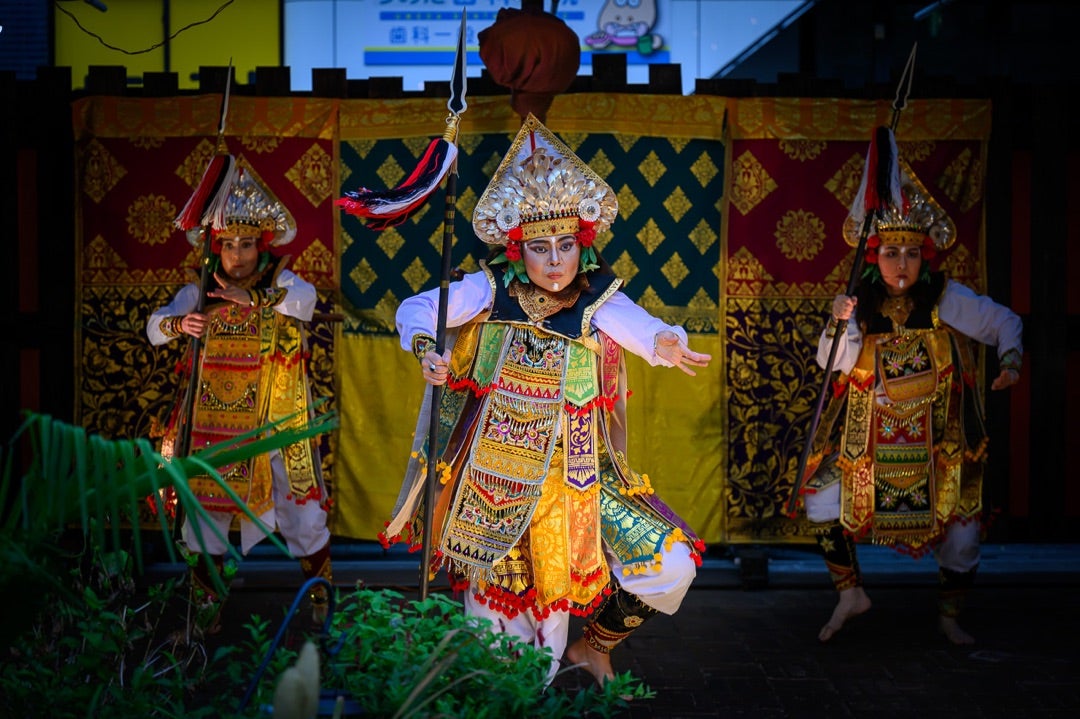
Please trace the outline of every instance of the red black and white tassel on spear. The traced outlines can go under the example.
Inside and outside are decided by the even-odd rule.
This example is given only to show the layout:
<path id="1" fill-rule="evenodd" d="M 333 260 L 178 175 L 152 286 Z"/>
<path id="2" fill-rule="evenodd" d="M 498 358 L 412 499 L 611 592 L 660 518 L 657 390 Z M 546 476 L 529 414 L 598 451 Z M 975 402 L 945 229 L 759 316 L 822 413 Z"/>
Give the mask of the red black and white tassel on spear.
<path id="1" fill-rule="evenodd" d="M 198 184 L 179 215 L 174 220 L 174 225 L 179 229 L 186 232 L 196 228 L 208 226 L 220 230 L 225 228 L 225 208 L 230 189 L 235 181 L 238 169 L 235 159 L 227 150 L 224 140 L 224 133 L 231 87 L 232 67 L 230 59 L 220 115 L 215 154 L 207 166 Z"/>
<path id="2" fill-rule="evenodd" d="M 377 231 L 401 224 L 416 212 L 439 187 L 451 168 L 457 156 L 457 145 L 443 137 L 432 140 L 416 168 L 398 187 L 389 190 L 377 191 L 362 187 L 356 191 L 345 192 L 343 197 L 334 202 L 349 214 L 368 219 L 364 226 Z"/>
<path id="3" fill-rule="evenodd" d="M 875 130 L 866 153 L 866 160 L 863 165 L 863 177 L 848 213 L 848 222 L 852 227 L 863 228 L 866 224 L 866 218 L 885 213 L 892 209 L 899 209 L 903 207 L 904 201 L 901 191 L 900 170 L 900 161 L 896 151 L 896 137 L 889 126 L 881 125 Z"/>
<path id="4" fill-rule="evenodd" d="M 236 178 L 237 168 L 235 160 L 230 153 L 218 151 L 207 166 L 198 185 L 180 213 L 173 222 L 178 229 L 185 231 L 205 226 L 210 226 L 219 230 L 225 227 L 224 211 L 229 191 Z"/>
<path id="5" fill-rule="evenodd" d="M 875 129 L 869 146 L 859 189 L 844 224 L 845 228 L 857 226 L 859 240 L 845 294 L 852 297 L 857 288 L 875 219 L 892 208 L 901 209 L 903 205 L 898 154 L 894 131 L 898 124 L 900 114 L 906 105 L 914 69 L 915 51 L 913 47 L 897 89 L 890 126 L 880 126 Z M 810 457 L 826 399 L 830 392 L 834 365 L 840 341 L 847 335 L 847 320 L 840 320 L 835 327 L 829 354 L 824 368 L 823 383 L 818 395 L 810 425 L 796 471 L 793 487 L 786 506 L 787 515 L 793 518 L 800 493 L 805 482 Z"/>

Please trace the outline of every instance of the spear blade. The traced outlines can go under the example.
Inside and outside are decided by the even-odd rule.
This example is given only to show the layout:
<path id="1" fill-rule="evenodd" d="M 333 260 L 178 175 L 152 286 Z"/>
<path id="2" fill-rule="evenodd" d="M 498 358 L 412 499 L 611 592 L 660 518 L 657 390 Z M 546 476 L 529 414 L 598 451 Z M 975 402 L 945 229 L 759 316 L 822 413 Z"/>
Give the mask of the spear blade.
<path id="1" fill-rule="evenodd" d="M 465 43 L 466 33 L 466 13 L 463 9 L 450 85 L 450 96 L 448 100 L 447 107 L 454 116 L 458 116 L 466 110 L 467 106 L 466 98 L 467 86 L 466 66 L 467 56 Z"/>

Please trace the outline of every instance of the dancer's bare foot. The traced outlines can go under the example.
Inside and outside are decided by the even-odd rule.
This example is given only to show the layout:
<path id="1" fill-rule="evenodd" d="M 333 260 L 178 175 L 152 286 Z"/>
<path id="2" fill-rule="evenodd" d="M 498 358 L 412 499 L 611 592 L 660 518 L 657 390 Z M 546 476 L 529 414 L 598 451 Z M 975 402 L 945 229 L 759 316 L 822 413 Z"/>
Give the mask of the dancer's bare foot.
<path id="1" fill-rule="evenodd" d="M 589 646 L 583 638 L 578 640 L 567 648 L 565 652 L 566 657 L 572 665 L 579 666 L 589 671 L 593 676 L 598 684 L 602 686 L 604 682 L 614 678 L 614 673 L 609 654 L 602 653 Z"/>
<path id="2" fill-rule="evenodd" d="M 818 637 L 820 642 L 827 642 L 841 629 L 847 620 L 868 611 L 871 607 L 871 602 L 861 585 L 839 591 L 839 600 L 829 620 L 821 629 Z"/>
<path id="3" fill-rule="evenodd" d="M 949 640 L 953 644 L 962 646 L 974 644 L 975 640 L 973 636 L 969 634 L 960 627 L 955 617 L 939 616 L 939 629 Z"/>

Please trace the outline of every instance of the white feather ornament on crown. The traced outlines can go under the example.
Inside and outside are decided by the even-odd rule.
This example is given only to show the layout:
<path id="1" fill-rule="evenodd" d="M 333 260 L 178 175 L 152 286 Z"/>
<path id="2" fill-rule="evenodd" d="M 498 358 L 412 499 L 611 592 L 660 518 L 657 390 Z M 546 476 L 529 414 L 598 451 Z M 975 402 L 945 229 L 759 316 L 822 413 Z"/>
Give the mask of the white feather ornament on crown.
<path id="1" fill-rule="evenodd" d="M 871 221 L 870 236 L 876 235 L 882 245 L 923 246 L 925 236 L 929 237 L 935 250 L 941 252 L 949 250 L 956 241 L 956 226 L 950 215 L 939 204 L 903 159 L 898 159 L 898 190 L 899 202 L 893 202 Z M 852 247 L 857 247 L 863 218 L 849 212 L 842 229 L 845 242 Z"/>
<path id="2" fill-rule="evenodd" d="M 272 234 L 268 245 L 281 246 L 293 241 L 297 231 L 297 225 L 294 217 L 257 175 L 245 160 L 239 159 L 227 190 L 218 194 L 221 200 L 208 209 L 201 225 L 208 225 L 225 234 L 240 236 L 259 236 L 264 232 Z M 188 232 L 188 239 L 193 245 L 201 241 L 202 228 L 198 227 Z"/>

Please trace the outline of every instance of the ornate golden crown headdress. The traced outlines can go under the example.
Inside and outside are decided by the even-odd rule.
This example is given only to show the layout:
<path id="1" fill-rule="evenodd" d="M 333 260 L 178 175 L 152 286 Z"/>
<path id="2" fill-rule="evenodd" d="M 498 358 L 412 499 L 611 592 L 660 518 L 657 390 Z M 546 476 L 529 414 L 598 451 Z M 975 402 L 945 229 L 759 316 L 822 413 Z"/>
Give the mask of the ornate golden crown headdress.
<path id="1" fill-rule="evenodd" d="M 952 219 L 934 199 L 911 169 L 902 159 L 898 159 L 899 170 L 900 204 L 890 203 L 872 220 L 869 237 L 878 237 L 878 243 L 867 243 L 873 249 L 880 245 L 922 246 L 932 246 L 934 251 L 946 251 L 956 242 L 956 227 Z M 857 248 L 865 214 L 855 211 L 854 205 L 843 226 L 843 236 L 848 245 Z"/>
<path id="2" fill-rule="evenodd" d="M 282 246 L 292 241 L 296 235 L 297 227 L 294 217 L 260 179 L 245 160 L 237 160 L 237 170 L 213 225 L 217 233 L 245 237 L 264 237 L 268 246 Z M 201 238 L 201 227 L 188 232 L 190 242 L 196 244 Z"/>
<path id="3" fill-rule="evenodd" d="M 489 245 L 505 246 L 510 242 L 524 242 L 537 237 L 575 234 L 584 229 L 598 233 L 607 230 L 618 213 L 618 201 L 611 187 L 533 115 L 529 114 L 508 151 L 476 205 L 473 215 L 473 227 L 478 237 Z"/>

